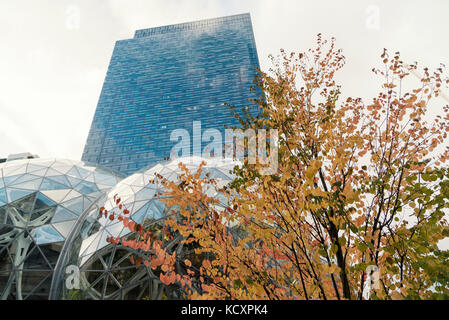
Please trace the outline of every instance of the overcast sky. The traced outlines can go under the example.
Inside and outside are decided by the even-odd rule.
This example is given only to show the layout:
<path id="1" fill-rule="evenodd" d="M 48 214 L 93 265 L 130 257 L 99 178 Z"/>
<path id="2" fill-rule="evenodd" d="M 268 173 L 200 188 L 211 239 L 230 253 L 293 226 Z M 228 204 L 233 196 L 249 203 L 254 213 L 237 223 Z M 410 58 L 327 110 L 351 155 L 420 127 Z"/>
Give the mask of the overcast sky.
<path id="1" fill-rule="evenodd" d="M 356 0 L 352 1 L 254 0 L 22 0 L 0 0 L 0 157 L 13 153 L 30 152 L 46 157 L 80 159 L 83 148 L 94 113 L 115 41 L 132 37 L 136 29 L 152 27 L 247 12 L 251 13 L 260 62 L 264 70 L 268 65 L 268 53 L 276 54 L 280 48 L 298 51 L 306 50 L 313 44 L 317 33 L 337 37 L 337 45 L 343 48 L 348 63 L 340 76 L 344 95 L 365 96 L 376 91 L 374 75 L 369 70 L 379 62 L 379 56 L 385 46 L 393 52 L 399 50 L 405 59 L 411 62 L 415 60 L 432 67 L 441 62 L 449 65 L 449 1 L 400 1 Z"/>

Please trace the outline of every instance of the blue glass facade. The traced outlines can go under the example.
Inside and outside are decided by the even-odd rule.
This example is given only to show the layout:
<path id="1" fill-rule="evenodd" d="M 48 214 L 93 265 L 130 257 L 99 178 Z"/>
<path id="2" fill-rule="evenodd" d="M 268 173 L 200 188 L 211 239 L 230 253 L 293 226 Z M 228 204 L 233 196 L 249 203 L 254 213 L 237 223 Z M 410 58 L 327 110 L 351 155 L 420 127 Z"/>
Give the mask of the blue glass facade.
<path id="1" fill-rule="evenodd" d="M 251 21 L 249 13 L 232 16 L 141 30 L 137 30 L 133 39 L 117 41 L 114 50 L 82 157 L 83 161 L 95 163 L 129 174 L 170 157 L 170 152 L 177 142 L 170 141 L 170 135 L 173 130 L 184 129 L 188 131 L 193 141 L 193 121 L 201 121 L 202 132 L 208 129 L 220 129 L 224 142 L 224 126 L 239 124 L 225 103 L 235 106 L 237 110 L 251 105 L 249 100 L 257 94 L 250 90 L 259 65 Z M 257 112 L 257 107 L 252 106 L 252 112 Z"/>

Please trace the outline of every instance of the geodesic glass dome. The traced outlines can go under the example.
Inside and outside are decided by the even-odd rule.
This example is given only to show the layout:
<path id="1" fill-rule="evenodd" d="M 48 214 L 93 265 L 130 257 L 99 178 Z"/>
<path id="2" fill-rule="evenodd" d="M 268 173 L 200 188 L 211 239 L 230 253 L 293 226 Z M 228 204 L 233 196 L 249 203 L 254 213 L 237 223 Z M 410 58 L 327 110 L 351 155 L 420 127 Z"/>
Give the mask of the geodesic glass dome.
<path id="1" fill-rule="evenodd" d="M 83 162 L 59 159 L 29 159 L 7 162 L 0 164 L 0 299 L 47 299 L 54 269 L 64 242 L 81 214 L 100 196 L 117 184 L 123 177 L 118 173 L 92 166 Z"/>
<path id="2" fill-rule="evenodd" d="M 164 294 L 168 296 L 167 287 L 163 285 L 151 269 L 143 264 L 137 267 L 129 261 L 130 255 L 139 255 L 140 253 L 130 248 L 108 243 L 106 238 L 117 237 L 129 239 L 135 236 L 117 220 L 111 221 L 103 216 L 99 218 L 99 210 L 102 206 L 111 213 L 118 208 L 113 195 L 118 195 L 121 199 L 121 204 L 130 211 L 129 215 L 132 220 L 152 230 L 162 230 L 167 214 L 177 208 L 167 208 L 163 202 L 156 198 L 157 193 L 163 190 L 162 186 L 150 182 L 158 173 L 170 181 L 178 182 L 178 175 L 183 172 L 178 166 L 181 161 L 191 172 L 195 172 L 203 161 L 207 162 L 203 169 L 203 174 L 210 172 L 210 177 L 216 180 L 219 187 L 225 186 L 233 180 L 232 170 L 238 163 L 228 159 L 204 159 L 200 157 L 188 157 L 170 161 L 132 175 L 120 182 L 104 196 L 99 199 L 86 211 L 73 229 L 64 246 L 62 254 L 55 271 L 50 299 L 160 299 Z M 74 266 L 79 270 L 79 286 L 74 286 L 70 278 L 72 274 L 65 272 Z M 208 196 L 220 197 L 215 188 L 206 189 L 206 192 L 214 192 Z M 170 292 L 172 298 L 177 298 L 176 292 Z"/>

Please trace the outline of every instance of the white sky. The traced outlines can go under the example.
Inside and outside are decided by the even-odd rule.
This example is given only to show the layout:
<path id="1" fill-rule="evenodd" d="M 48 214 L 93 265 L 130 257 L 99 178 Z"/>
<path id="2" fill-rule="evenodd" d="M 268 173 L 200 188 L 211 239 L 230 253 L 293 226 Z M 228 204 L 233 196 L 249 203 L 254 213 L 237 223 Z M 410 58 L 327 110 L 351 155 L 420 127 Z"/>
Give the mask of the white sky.
<path id="1" fill-rule="evenodd" d="M 380 62 L 379 57 L 384 47 L 392 52 L 400 51 L 405 59 L 411 62 L 416 61 L 431 67 L 437 66 L 440 61 L 449 66 L 449 0 L 417 1 L 404 0 L 400 1 L 360 0 L 349 1 L 257 0 L 9 0 L 0 0 L 0 158 L 12 153 L 30 152 L 46 157 L 80 159 L 83 148 L 94 113 L 115 41 L 121 39 L 132 38 L 135 30 L 145 28 L 247 12 L 251 13 L 260 61 L 263 69 L 268 65 L 268 53 L 277 54 L 280 48 L 298 51 L 306 50 L 314 43 L 316 34 L 321 32 L 325 36 L 335 36 L 339 47 L 343 48 L 347 59 L 347 64 L 340 76 L 344 96 L 364 96 L 377 91 L 375 77 L 369 70 Z"/>

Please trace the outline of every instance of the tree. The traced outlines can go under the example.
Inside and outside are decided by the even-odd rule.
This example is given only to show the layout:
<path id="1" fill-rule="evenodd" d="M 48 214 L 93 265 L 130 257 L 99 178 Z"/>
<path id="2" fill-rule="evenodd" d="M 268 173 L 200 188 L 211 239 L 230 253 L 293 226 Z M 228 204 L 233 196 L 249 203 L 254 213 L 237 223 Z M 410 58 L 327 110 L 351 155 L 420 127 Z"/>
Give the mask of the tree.
<path id="1" fill-rule="evenodd" d="M 358 98 L 341 99 L 341 87 L 335 81 L 335 73 L 344 66 L 345 60 L 340 49 L 336 49 L 334 39 L 327 41 L 318 35 L 316 48 L 304 53 L 286 53 L 283 49 L 277 58 L 272 57 L 273 67 L 267 73 L 261 72 L 258 83 L 265 96 L 255 101 L 261 108 L 260 116 L 240 118 L 243 128 L 262 129 L 277 129 L 279 133 L 278 149 L 279 157 L 277 173 L 269 175 L 261 174 L 264 164 L 251 164 L 247 161 L 235 169 L 236 179 L 230 186 L 219 190 L 227 199 L 225 211 L 217 210 L 218 200 L 203 193 L 205 186 L 216 186 L 216 181 L 199 172 L 189 172 L 186 167 L 179 184 L 160 179 L 168 191 L 163 196 L 168 206 L 177 206 L 178 212 L 167 220 L 167 233 L 189 248 L 187 256 L 180 251 L 167 250 L 161 241 L 151 241 L 151 235 L 141 227 L 137 227 L 142 239 L 127 244 L 148 253 L 140 260 L 161 272 L 163 283 L 182 286 L 186 298 L 223 299 L 363 299 L 367 283 L 371 278 L 367 271 L 369 266 L 379 267 L 380 283 L 370 293 L 370 299 L 416 299 L 449 298 L 449 253 L 440 249 L 437 244 L 449 235 L 449 228 L 445 216 L 449 201 L 449 173 L 445 164 L 449 158 L 449 149 L 444 143 L 449 131 L 449 110 L 447 105 L 433 115 L 429 115 L 429 107 L 449 80 L 444 77 L 443 66 L 432 72 L 424 68 L 424 77 L 414 86 L 410 74 L 418 68 L 416 63 L 408 65 L 401 60 L 398 52 L 391 56 L 386 49 L 381 55 L 382 67 L 372 71 L 384 81 L 378 95 L 368 102 Z"/>

